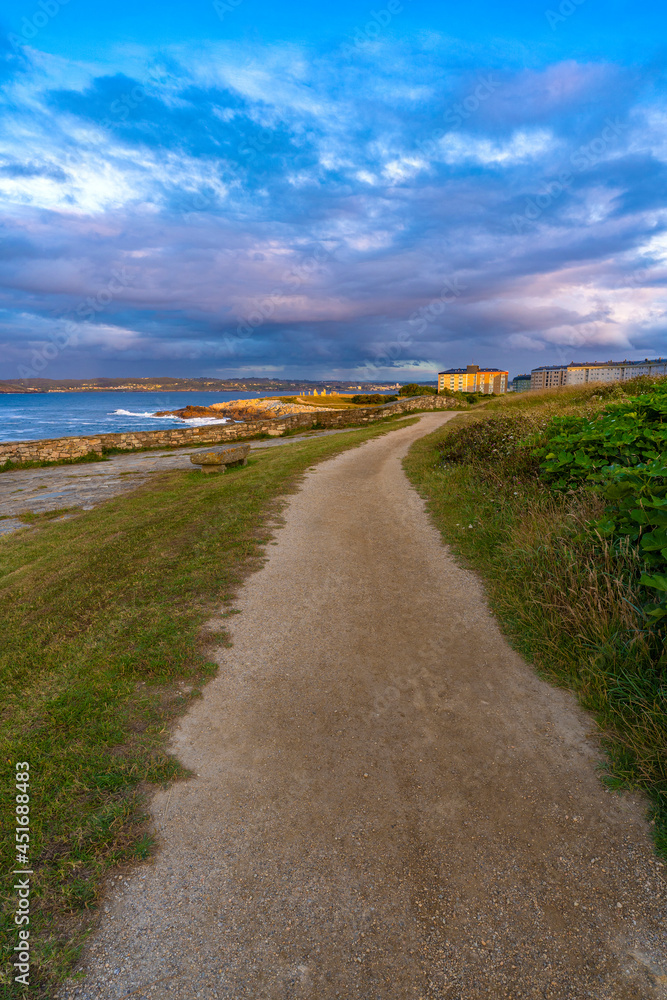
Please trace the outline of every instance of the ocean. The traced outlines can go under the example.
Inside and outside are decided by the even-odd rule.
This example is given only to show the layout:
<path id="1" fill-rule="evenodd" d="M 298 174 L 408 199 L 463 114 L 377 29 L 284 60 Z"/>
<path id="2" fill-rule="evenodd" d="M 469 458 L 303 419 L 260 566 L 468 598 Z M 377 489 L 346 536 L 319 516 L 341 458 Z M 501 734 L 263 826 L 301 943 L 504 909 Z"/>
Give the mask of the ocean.
<path id="1" fill-rule="evenodd" d="M 176 417 L 154 417 L 155 411 L 179 409 L 187 405 L 205 405 L 237 399 L 259 398 L 255 392 L 151 392 L 100 391 L 88 392 L 29 394 L 0 394 L 0 442 L 56 438 L 128 431 L 202 425 L 221 422 L 209 417 L 186 421 Z"/>

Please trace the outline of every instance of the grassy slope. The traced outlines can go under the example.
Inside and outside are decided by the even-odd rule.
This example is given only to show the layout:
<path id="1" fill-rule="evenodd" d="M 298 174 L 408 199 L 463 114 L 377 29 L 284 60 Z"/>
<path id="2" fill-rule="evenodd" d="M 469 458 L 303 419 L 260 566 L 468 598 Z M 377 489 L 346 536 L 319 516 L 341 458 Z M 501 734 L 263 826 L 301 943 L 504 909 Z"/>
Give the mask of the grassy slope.
<path id="1" fill-rule="evenodd" d="M 31 762 L 31 864 L 35 868 L 32 930 L 33 956 L 30 996 L 50 996 L 50 986 L 71 968 L 106 871 L 114 864 L 146 856 L 152 846 L 142 812 L 143 793 L 154 784 L 183 776 L 181 766 L 163 750 L 171 721 L 188 706 L 215 669 L 206 655 L 206 643 L 224 641 L 224 621 L 204 635 L 201 628 L 223 609 L 232 614 L 230 602 L 244 574 L 259 566 L 283 497 L 312 463 L 415 420 L 409 418 L 252 454 L 247 467 L 213 477 L 189 470 L 154 475 L 148 487 L 115 499 L 65 522 L 41 522 L 37 530 L 19 532 L 0 541 L 0 595 L 4 610 L 0 622 L 1 684 L 0 748 L 9 787 L 16 760 Z M 4 881 L 2 947 L 12 949 L 16 939 L 11 881 Z M 2 796 L 4 867 L 9 868 L 14 852 L 13 798 Z M 10 966 L 3 965 L 0 993 L 5 998 L 25 995 L 10 980 Z"/>
<path id="2" fill-rule="evenodd" d="M 647 640 L 635 608 L 639 603 L 636 588 L 637 555 L 631 550 L 615 554 L 586 524 L 602 514 L 602 502 L 593 495 L 556 496 L 534 479 L 505 475 L 501 464 L 485 472 L 470 464 L 443 464 L 438 444 L 463 420 L 482 419 L 510 412 L 582 412 L 582 408 L 599 408 L 605 401 L 591 400 L 591 391 L 575 391 L 494 402 L 416 442 L 405 462 L 408 475 L 425 499 L 443 536 L 464 563 L 481 573 L 493 608 L 512 644 L 552 682 L 572 688 L 598 721 L 607 755 L 607 782 L 617 787 L 643 789 L 651 798 L 657 848 L 667 854 L 667 690 L 657 661 L 661 645 Z"/>
<path id="3" fill-rule="evenodd" d="M 286 402 L 297 403 L 301 405 L 311 406 L 314 409 L 355 409 L 360 407 L 350 402 L 351 396 L 330 394 L 326 396 L 302 396 L 280 397 L 270 397 Z"/>

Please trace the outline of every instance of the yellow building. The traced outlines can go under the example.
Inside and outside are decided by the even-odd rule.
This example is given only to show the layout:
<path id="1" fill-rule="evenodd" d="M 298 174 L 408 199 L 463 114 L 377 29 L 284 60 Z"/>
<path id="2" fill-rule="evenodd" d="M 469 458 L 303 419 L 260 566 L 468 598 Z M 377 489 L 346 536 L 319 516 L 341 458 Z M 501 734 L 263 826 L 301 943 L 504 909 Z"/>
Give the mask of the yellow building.
<path id="1" fill-rule="evenodd" d="M 469 365 L 464 369 L 450 369 L 438 374 L 438 392 L 448 389 L 454 391 L 503 394 L 507 392 L 508 378 L 508 371 L 486 368 L 480 368 L 475 365 Z"/>

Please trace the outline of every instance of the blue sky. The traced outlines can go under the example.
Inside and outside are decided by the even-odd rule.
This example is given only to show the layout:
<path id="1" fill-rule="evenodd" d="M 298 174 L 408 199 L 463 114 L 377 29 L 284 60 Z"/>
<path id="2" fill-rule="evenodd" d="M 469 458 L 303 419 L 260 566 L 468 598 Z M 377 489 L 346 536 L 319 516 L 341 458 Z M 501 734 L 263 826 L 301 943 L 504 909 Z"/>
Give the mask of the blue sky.
<path id="1" fill-rule="evenodd" d="M 378 379 L 430 378 L 438 369 L 470 363 L 507 366 L 512 374 L 541 364 L 667 355 L 667 114 L 665 104 L 665 6 L 610 0 L 445 5 L 396 0 L 371 5 L 345 0 L 328 8 L 247 0 L 94 5 L 77 0 L 19 0 L 5 10 L 0 41 L 0 340 L 3 378 L 149 374 Z"/>

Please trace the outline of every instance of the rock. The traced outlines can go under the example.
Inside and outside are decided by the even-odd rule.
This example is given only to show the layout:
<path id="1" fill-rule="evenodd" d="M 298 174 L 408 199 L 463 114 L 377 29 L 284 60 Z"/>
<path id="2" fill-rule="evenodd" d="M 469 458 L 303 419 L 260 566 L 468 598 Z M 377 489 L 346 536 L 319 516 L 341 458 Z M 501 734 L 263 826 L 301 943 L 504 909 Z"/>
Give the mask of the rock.
<path id="1" fill-rule="evenodd" d="M 227 465 L 247 465 L 247 457 L 250 451 L 250 445 L 246 444 L 214 448 L 196 452 L 189 457 L 192 463 L 201 467 L 201 471 L 206 473 L 215 472 L 224 472 Z"/>
<path id="2" fill-rule="evenodd" d="M 191 405 L 185 406 L 187 407 L 172 411 L 157 411 L 154 416 L 177 416 L 185 420 L 205 417 L 206 418 L 214 417 L 220 419 L 221 415 L 219 411 L 210 407 Z"/>
<path id="3" fill-rule="evenodd" d="M 327 409 L 323 406 L 311 404 L 307 405 L 285 401 L 281 399 L 263 398 L 244 400 L 234 400 L 221 403 L 214 403 L 209 406 L 193 405 L 170 411 L 158 411 L 155 416 L 175 416 L 185 420 L 189 420 L 197 418 L 215 418 L 219 420 L 223 418 L 236 421 L 245 421 L 278 417 L 295 413 L 308 412 L 312 413 L 316 409 Z"/>

